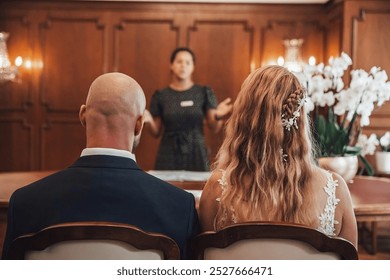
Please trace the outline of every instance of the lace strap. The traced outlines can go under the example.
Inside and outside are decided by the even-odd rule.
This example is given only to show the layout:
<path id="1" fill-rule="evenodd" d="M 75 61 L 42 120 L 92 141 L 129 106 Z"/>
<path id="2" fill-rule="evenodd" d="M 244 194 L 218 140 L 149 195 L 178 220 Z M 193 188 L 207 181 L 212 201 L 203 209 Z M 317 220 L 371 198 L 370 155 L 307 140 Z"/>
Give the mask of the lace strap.
<path id="1" fill-rule="evenodd" d="M 327 202 L 324 209 L 323 213 L 319 216 L 320 223 L 319 230 L 328 235 L 333 236 L 335 235 L 335 224 L 338 224 L 338 221 L 335 220 L 335 213 L 336 205 L 339 203 L 340 199 L 336 198 L 336 188 L 338 185 L 338 180 L 334 180 L 331 173 L 327 171 L 327 183 L 324 189 L 327 195 Z"/>
<path id="2" fill-rule="evenodd" d="M 218 182 L 221 187 L 222 190 L 221 195 L 225 192 L 227 186 L 226 177 L 225 178 L 226 173 L 224 169 L 223 171 L 221 168 L 220 172 L 221 170 L 222 175 L 220 179 L 218 179 Z M 215 199 L 219 202 L 220 202 L 220 196 L 219 198 Z"/>
<path id="3" fill-rule="evenodd" d="M 218 222 L 215 218 L 214 223 L 214 229 L 216 230 L 220 229 L 223 225 L 225 225 L 233 223 L 233 224 L 237 223 L 234 207 L 232 206 L 229 207 L 231 217 L 229 219 L 226 207 L 222 202 L 221 204 L 221 197 L 217 197 L 219 198 L 216 198 L 216 201 L 220 203 L 220 207 L 221 215 Z M 220 179 L 218 179 L 218 182 L 222 190 L 221 192 L 221 196 L 222 196 L 228 186 L 226 178 L 226 174 L 225 170 L 220 170 L 222 174 L 222 175 Z"/>

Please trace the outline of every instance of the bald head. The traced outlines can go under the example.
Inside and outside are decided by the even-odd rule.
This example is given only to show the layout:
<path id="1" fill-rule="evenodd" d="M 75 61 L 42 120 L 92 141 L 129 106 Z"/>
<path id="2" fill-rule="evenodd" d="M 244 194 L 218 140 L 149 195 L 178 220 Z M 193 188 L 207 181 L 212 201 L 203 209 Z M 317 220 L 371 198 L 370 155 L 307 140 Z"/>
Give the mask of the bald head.
<path id="1" fill-rule="evenodd" d="M 103 147 L 123 149 L 132 151 L 135 143 L 141 132 L 143 123 L 143 115 L 146 104 L 145 96 L 141 87 L 134 79 L 124 74 L 123 73 L 107 73 L 100 76 L 94 80 L 90 87 L 85 105 L 82 105 L 80 109 L 80 119 L 87 131 L 87 147 Z"/>
<path id="2" fill-rule="evenodd" d="M 116 73 L 110 73 L 104 74 L 95 79 L 91 85 L 86 102 L 86 106 L 95 110 L 105 115 L 109 115 L 123 113 L 128 113 L 136 116 L 142 114 L 145 109 L 145 105 L 146 103 L 143 91 L 139 84 L 132 78 L 124 74 L 114 72 Z"/>

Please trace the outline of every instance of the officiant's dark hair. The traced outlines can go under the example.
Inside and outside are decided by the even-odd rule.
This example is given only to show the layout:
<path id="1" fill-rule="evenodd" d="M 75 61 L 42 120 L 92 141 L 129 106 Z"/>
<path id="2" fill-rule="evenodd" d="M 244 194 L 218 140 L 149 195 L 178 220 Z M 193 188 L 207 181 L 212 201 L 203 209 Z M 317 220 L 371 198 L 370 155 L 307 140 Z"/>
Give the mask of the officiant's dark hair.
<path id="1" fill-rule="evenodd" d="M 185 47 L 179 47 L 175 49 L 172 53 L 170 59 L 170 61 L 171 65 L 174 61 L 176 57 L 177 53 L 184 51 L 190 53 L 192 57 L 194 65 L 195 63 L 195 55 L 193 51 L 189 48 Z"/>

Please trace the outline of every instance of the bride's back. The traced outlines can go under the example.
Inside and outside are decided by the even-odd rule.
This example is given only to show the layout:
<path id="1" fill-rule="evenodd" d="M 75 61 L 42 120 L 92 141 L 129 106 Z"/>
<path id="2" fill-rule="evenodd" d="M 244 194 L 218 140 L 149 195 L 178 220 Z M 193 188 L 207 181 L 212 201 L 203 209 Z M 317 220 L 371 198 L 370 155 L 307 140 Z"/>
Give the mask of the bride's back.
<path id="1" fill-rule="evenodd" d="M 232 114 L 226 125 L 225 138 L 218 153 L 213 174 L 204 189 L 200 203 L 200 216 L 204 229 L 219 229 L 230 223 L 261 220 L 294 222 L 308 225 L 321 230 L 330 235 L 342 233 L 342 228 L 335 219 L 344 220 L 344 207 L 337 209 L 338 198 L 337 175 L 331 175 L 316 166 L 313 156 L 313 152 L 309 121 L 304 111 L 306 92 L 295 76 L 283 67 L 267 66 L 253 71 L 244 82 L 234 104 Z M 341 196 L 349 192 L 343 181 Z"/>

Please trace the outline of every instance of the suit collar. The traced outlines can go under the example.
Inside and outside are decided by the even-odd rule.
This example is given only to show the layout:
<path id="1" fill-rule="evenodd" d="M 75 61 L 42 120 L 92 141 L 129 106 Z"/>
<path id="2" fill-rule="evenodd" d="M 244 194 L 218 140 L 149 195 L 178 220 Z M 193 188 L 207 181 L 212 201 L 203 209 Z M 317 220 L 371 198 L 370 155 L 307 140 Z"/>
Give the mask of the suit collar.
<path id="1" fill-rule="evenodd" d="M 90 168 L 108 168 L 131 169 L 136 169 L 140 170 L 140 169 L 134 160 L 124 157 L 105 155 L 92 155 L 88 156 L 84 156 L 79 158 L 74 164 L 69 167 L 72 168 L 79 167 Z"/>
<path id="2" fill-rule="evenodd" d="M 105 155 L 118 156 L 130 158 L 136 161 L 135 155 L 129 151 L 125 150 L 110 148 L 93 147 L 93 148 L 84 148 L 81 154 L 81 158 L 82 156 L 99 155 Z"/>

